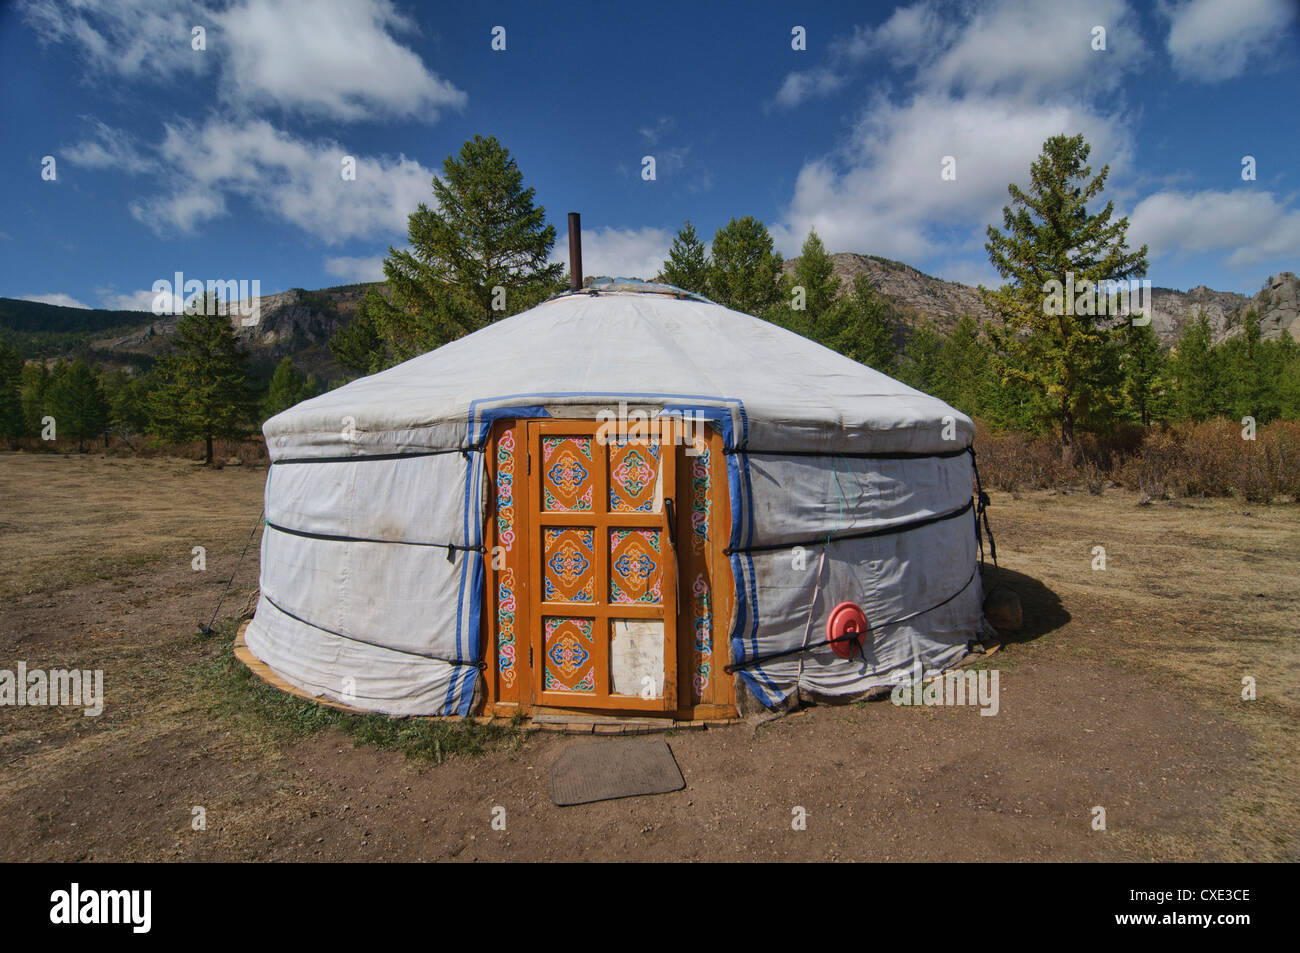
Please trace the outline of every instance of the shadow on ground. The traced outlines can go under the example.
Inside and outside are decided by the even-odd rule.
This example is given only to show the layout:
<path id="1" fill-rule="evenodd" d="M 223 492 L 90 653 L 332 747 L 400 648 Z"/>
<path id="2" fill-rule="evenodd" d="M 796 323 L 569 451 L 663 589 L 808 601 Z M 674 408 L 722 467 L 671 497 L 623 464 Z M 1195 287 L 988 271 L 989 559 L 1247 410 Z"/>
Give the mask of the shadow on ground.
<path id="1" fill-rule="evenodd" d="M 1064 626 L 1071 621 L 1071 615 L 1065 608 L 1058 594 L 1037 579 L 1012 570 L 985 565 L 981 571 L 986 602 L 996 589 L 1008 588 L 1020 597 L 1023 614 L 1024 624 L 1017 633 L 1000 633 L 1003 644 L 1019 644 L 1031 642 Z"/>

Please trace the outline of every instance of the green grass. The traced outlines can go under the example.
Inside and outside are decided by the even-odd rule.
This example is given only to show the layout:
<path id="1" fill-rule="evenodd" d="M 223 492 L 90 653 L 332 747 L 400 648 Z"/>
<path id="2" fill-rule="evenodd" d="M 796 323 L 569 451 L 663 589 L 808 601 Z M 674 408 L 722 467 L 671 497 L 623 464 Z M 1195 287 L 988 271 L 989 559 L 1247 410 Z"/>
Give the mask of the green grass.
<path id="1" fill-rule="evenodd" d="M 353 714 L 295 697 L 277 689 L 258 678 L 234 656 L 233 645 L 238 623 L 233 621 L 218 626 L 211 637 L 195 636 L 203 642 L 216 645 L 216 653 L 196 675 L 196 687 L 210 696 L 212 715 L 248 731 L 268 744 L 288 744 L 327 729 L 336 729 L 350 736 L 355 744 L 403 752 L 407 758 L 439 764 L 452 755 L 478 755 L 494 750 L 519 748 L 526 737 L 518 717 L 507 721 L 480 723 L 469 719 L 453 721 L 434 718 L 402 718 L 376 714 Z"/>

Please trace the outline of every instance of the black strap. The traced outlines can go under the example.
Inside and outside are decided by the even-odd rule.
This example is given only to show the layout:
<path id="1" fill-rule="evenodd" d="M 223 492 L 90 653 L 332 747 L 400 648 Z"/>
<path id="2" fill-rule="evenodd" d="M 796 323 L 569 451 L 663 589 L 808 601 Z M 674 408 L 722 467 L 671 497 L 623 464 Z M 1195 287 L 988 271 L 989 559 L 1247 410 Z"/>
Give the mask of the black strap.
<path id="1" fill-rule="evenodd" d="M 468 454 L 472 452 L 482 452 L 485 445 L 473 445 L 473 446 L 406 452 L 399 452 L 380 454 L 321 457 L 306 457 L 271 460 L 273 465 L 348 462 L 364 462 L 426 457 L 457 453 Z"/>
<path id="2" fill-rule="evenodd" d="M 984 551 L 983 534 L 988 537 L 990 555 L 992 559 L 996 570 L 1001 571 L 997 561 L 995 541 L 987 515 L 987 509 L 990 504 L 990 497 L 983 491 L 977 464 L 975 451 L 972 447 L 967 448 L 970 454 L 975 483 L 977 505 L 975 512 L 975 533 L 980 555 L 980 565 L 983 566 L 984 558 Z M 981 534 L 981 520 L 983 531 Z"/>
<path id="3" fill-rule="evenodd" d="M 906 532 L 961 516 L 973 507 L 973 499 L 967 499 L 965 503 L 949 512 L 893 525 L 835 536 L 820 537 L 812 540 L 748 547 L 728 548 L 723 551 L 728 555 L 735 553 L 749 553 L 790 549 L 797 546 L 814 546 L 826 543 L 885 536 Z"/>
<path id="4" fill-rule="evenodd" d="M 906 451 L 886 452 L 831 452 L 784 450 L 757 450 L 744 446 L 734 448 L 724 448 L 724 454 L 740 454 L 763 456 L 777 456 L 864 459 L 893 460 L 949 458 L 955 457 L 967 452 L 969 448 L 962 447 L 947 451 L 931 452 L 910 452 Z"/>
<path id="5" fill-rule="evenodd" d="M 879 630 L 898 625 L 941 607 L 955 599 L 970 586 L 975 577 L 978 567 L 975 567 L 963 586 L 938 603 L 896 619 L 868 627 L 865 633 L 851 633 L 836 639 L 828 639 L 791 649 L 755 657 L 730 664 L 724 667 L 724 672 L 731 674 L 737 670 L 776 659 L 809 651 L 813 649 L 839 642 L 850 641 L 857 643 L 861 636 Z"/>
<path id="6" fill-rule="evenodd" d="M 280 605 L 263 591 L 261 594 L 263 598 L 280 612 L 300 623 L 321 631 L 349 641 L 405 655 L 439 661 L 458 666 L 469 666 L 481 669 L 485 668 L 485 662 L 468 660 L 452 659 L 401 649 L 366 641 L 308 621 L 291 612 Z"/>
<path id="7" fill-rule="evenodd" d="M 289 528 L 267 521 L 267 526 L 280 532 L 305 538 L 329 541 L 354 542 L 364 542 L 381 544 L 404 545 L 443 548 L 448 549 L 448 561 L 454 561 L 454 554 L 457 550 L 477 552 L 487 552 L 483 545 L 465 545 L 450 543 L 383 539 L 316 533 Z"/>

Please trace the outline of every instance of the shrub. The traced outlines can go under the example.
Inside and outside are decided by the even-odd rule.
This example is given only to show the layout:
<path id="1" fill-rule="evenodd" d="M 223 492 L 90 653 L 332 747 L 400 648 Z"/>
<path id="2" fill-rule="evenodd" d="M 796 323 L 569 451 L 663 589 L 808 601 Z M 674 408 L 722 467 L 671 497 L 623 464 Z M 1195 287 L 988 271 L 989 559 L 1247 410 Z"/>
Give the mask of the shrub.
<path id="1" fill-rule="evenodd" d="M 1008 492 L 1079 485 L 1098 495 L 1110 481 L 1155 500 L 1179 496 L 1233 496 L 1252 503 L 1266 503 L 1281 497 L 1300 498 L 1300 422 L 1278 421 L 1259 427 L 1253 440 L 1243 439 L 1241 426 L 1232 420 L 1218 420 L 1146 428 L 1125 423 L 1109 433 L 1083 435 L 1075 468 L 1066 470 L 1059 460 L 1059 444 L 1051 437 L 990 429 L 978 423 L 975 446 L 985 487 Z"/>

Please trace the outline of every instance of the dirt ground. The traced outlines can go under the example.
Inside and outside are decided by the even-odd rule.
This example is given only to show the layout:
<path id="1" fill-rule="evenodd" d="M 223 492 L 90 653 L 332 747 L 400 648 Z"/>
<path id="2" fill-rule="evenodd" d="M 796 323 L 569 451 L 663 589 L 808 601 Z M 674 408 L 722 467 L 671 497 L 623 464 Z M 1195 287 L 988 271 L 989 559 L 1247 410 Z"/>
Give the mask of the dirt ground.
<path id="1" fill-rule="evenodd" d="M 109 459 L 93 455 L 0 453 L 0 668 L 102 668 L 107 701 L 99 718 L 65 708 L 0 707 L 0 860 L 1280 860 L 1300 860 L 1297 607 L 1300 602 L 1300 507 L 1202 499 L 1140 507 L 1129 493 L 993 495 L 991 515 L 1007 580 L 1025 599 L 1027 630 L 982 664 L 1000 671 L 1000 713 L 982 718 L 975 708 L 903 708 L 884 702 L 811 708 L 777 721 L 671 734 L 668 740 L 688 784 L 680 793 L 561 808 L 549 802 L 546 771 L 573 737 L 538 733 L 480 756 L 457 755 L 440 764 L 409 760 L 402 752 L 359 745 L 333 728 L 290 741 L 222 710 L 202 673 L 219 648 L 196 632 L 210 614 L 259 515 L 265 470 L 243 467 L 212 471 L 188 462 Z M 235 618 L 255 591 L 256 542 L 220 615 Z M 1257 700 L 1242 700 L 1242 678 L 1256 678 Z M 206 572 L 191 568 L 196 545 L 206 547 Z M 1106 831 L 1091 829 L 1096 806 L 1106 810 Z M 794 809 L 806 810 L 806 830 L 791 829 Z M 206 812 L 206 830 L 191 829 L 195 807 Z M 496 807 L 505 808 L 506 831 L 491 827 Z M 1095 546 L 1105 547 L 1106 569 L 1094 570 Z"/>

